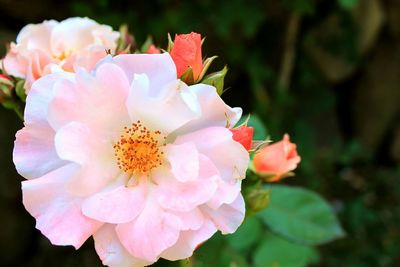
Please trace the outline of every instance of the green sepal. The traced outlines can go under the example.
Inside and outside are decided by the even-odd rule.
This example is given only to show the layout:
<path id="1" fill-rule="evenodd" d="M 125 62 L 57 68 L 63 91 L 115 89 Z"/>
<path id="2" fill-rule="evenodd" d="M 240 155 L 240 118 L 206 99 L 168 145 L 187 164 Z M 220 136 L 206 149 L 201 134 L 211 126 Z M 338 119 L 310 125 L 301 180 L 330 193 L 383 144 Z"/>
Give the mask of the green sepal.
<path id="1" fill-rule="evenodd" d="M 27 97 L 24 86 L 25 82 L 25 80 L 19 80 L 16 84 L 15 90 L 18 97 L 24 102 L 26 102 L 26 97 Z"/>
<path id="2" fill-rule="evenodd" d="M 143 53 L 147 53 L 147 52 L 149 48 L 153 43 L 153 39 L 152 36 L 148 35 L 146 40 L 141 47 L 140 50 Z"/>
<path id="3" fill-rule="evenodd" d="M 167 50 L 165 50 L 169 53 L 170 53 L 174 45 L 174 41 L 173 43 L 170 33 L 168 33 L 168 43 Z"/>
<path id="4" fill-rule="evenodd" d="M 212 56 L 214 57 L 207 58 L 203 63 L 203 67 L 202 71 L 199 76 L 197 80 L 195 81 L 197 82 L 203 80 L 204 76 L 206 75 L 207 71 L 209 68 L 211 64 L 218 56 Z M 225 67 L 224 68 L 225 70 Z"/>
<path id="5" fill-rule="evenodd" d="M 221 96 L 224 91 L 224 79 L 226 75 L 228 70 L 227 66 L 223 66 L 225 67 L 220 71 L 207 75 L 202 81 L 202 83 L 211 85 L 213 86 L 217 89 L 217 93 Z"/>
<path id="6" fill-rule="evenodd" d="M 191 67 L 190 67 L 182 74 L 183 75 L 179 78 L 188 85 L 190 85 L 194 84 L 194 80 L 193 71 Z"/>

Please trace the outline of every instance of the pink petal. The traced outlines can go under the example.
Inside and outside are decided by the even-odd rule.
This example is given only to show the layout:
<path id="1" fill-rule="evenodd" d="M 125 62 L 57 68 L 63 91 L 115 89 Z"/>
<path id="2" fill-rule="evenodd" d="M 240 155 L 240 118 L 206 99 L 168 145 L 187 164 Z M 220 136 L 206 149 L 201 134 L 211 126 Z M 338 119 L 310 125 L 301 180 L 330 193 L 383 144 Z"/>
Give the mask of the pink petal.
<path id="1" fill-rule="evenodd" d="M 181 182 L 177 180 L 167 171 L 158 172 L 153 174 L 154 181 L 157 185 L 155 195 L 158 201 L 159 205 L 166 209 L 174 211 L 187 212 L 206 202 L 212 198 L 217 188 L 215 180 L 216 176 L 204 176 L 201 174 L 202 170 L 200 168 L 200 173 L 199 178 L 193 181 Z"/>
<path id="2" fill-rule="evenodd" d="M 54 131 L 48 126 L 40 124 L 29 124 L 17 132 L 13 155 L 13 160 L 19 174 L 28 179 L 36 178 L 41 176 L 66 164 L 66 162 L 60 159 L 55 151 L 54 142 Z"/>
<path id="3" fill-rule="evenodd" d="M 61 82 L 65 80 L 70 80 L 74 79 L 73 74 L 69 73 L 57 72 L 59 73 L 50 74 L 43 77 L 35 82 L 30 90 L 26 100 L 26 106 L 24 114 L 24 119 L 25 125 L 33 123 L 48 124 L 47 120 L 48 110 L 48 105 L 51 100 L 53 96 L 53 91 L 56 84 Z"/>
<path id="4" fill-rule="evenodd" d="M 192 231 L 194 230 L 185 231 L 181 232 L 178 241 L 171 247 L 164 251 L 161 255 L 164 258 L 173 261 L 187 258 L 191 257 L 195 249 L 201 244 L 210 238 L 217 230 L 214 224 L 209 221 L 205 221 L 201 228 L 198 230 Z"/>
<path id="5" fill-rule="evenodd" d="M 172 59 L 168 53 L 164 53 L 162 54 L 132 54 L 118 55 L 113 58 L 113 62 L 123 69 L 131 84 L 135 74 L 145 74 L 151 82 L 150 81 L 149 88 L 150 95 L 157 95 L 159 90 L 160 90 L 167 84 L 177 79 L 175 65 Z"/>
<path id="6" fill-rule="evenodd" d="M 168 145 L 166 152 L 167 158 L 171 165 L 171 171 L 174 175 L 177 180 L 181 182 L 191 181 L 196 179 L 199 174 L 199 156 L 196 148 L 193 143 L 185 143 L 180 145 Z"/>
<path id="7" fill-rule="evenodd" d="M 207 127 L 215 126 L 226 127 L 226 125 L 233 127 L 239 120 L 241 116 L 242 112 L 241 108 L 232 108 L 225 104 L 221 97 L 217 93 L 215 87 L 209 85 L 201 84 L 197 84 L 189 87 L 192 92 L 196 95 L 201 107 L 201 117 L 197 118 L 178 130 L 179 134 L 182 134 L 201 129 Z"/>
<path id="8" fill-rule="evenodd" d="M 225 204 L 220 207 L 216 210 L 206 206 L 202 207 L 203 212 L 208 215 L 218 229 L 224 234 L 229 234 L 235 232 L 239 226 L 240 226 L 244 219 L 245 213 L 245 205 L 244 200 L 241 193 L 234 202 L 230 204 Z"/>
<path id="9" fill-rule="evenodd" d="M 132 222 L 124 224 L 119 224 L 116 228 L 117 235 L 125 248 L 130 254 L 137 258 L 150 262 L 155 262 L 163 251 L 174 244 L 175 244 L 179 237 L 180 221 L 177 217 L 169 213 L 165 212 L 154 204 L 153 201 L 149 200 L 143 212 Z"/>
<path id="10" fill-rule="evenodd" d="M 119 240 L 115 231 L 115 225 L 106 224 L 99 229 L 93 236 L 95 243 L 95 247 L 96 251 L 100 258 L 103 264 L 112 267 L 142 267 L 151 263 L 139 259 L 132 256 L 122 245 Z"/>
<path id="11" fill-rule="evenodd" d="M 100 192 L 88 198 L 83 202 L 82 209 L 84 215 L 99 221 L 118 224 L 119 223 L 125 223 L 133 220 L 142 210 L 145 204 L 146 184 L 138 184 L 137 186 L 131 187 L 127 187 L 124 185 L 119 185 L 118 187 Z"/>
<path id="12" fill-rule="evenodd" d="M 55 92 L 54 97 L 49 106 L 49 121 L 54 128 L 58 129 L 70 121 L 77 121 L 87 124 L 89 127 L 99 131 L 106 137 L 117 137 L 124 126 L 128 126 L 130 123 L 127 111 L 123 104 L 128 94 L 129 86 L 127 78 L 121 69 L 113 64 L 105 63 L 99 66 L 94 77 L 85 71 L 82 70 L 76 74 L 76 83 L 65 83 L 59 86 Z"/>
<path id="13" fill-rule="evenodd" d="M 36 227 L 50 240 L 52 244 L 59 245 L 72 245 L 78 249 L 102 224 L 83 215 L 81 209 L 81 199 L 69 195 L 65 192 L 64 185 L 66 181 L 76 170 L 76 165 L 69 164 L 54 171 L 40 178 L 22 182 L 23 202 L 25 207 L 36 220 Z"/>
<path id="14" fill-rule="evenodd" d="M 189 89 L 189 87 L 179 80 L 174 80 L 157 89 L 158 91 L 151 91 L 151 85 L 149 77 L 144 74 L 139 75 L 134 75 L 134 78 L 128 99 L 126 103 L 132 121 L 139 120 L 147 122 L 146 126 L 154 130 L 159 130 L 165 134 L 169 134 L 183 125 L 200 116 L 200 111 L 196 97 Z M 167 120 L 166 118 L 172 118 Z"/>
<path id="15" fill-rule="evenodd" d="M 176 139 L 175 144 L 180 144 L 188 142 L 193 142 L 196 146 L 199 152 L 203 154 L 212 161 L 219 171 L 222 178 L 228 182 L 236 182 L 244 179 L 249 162 L 249 154 L 243 146 L 232 139 L 232 134 L 227 128 L 219 127 L 209 127 L 184 135 L 180 136 Z"/>

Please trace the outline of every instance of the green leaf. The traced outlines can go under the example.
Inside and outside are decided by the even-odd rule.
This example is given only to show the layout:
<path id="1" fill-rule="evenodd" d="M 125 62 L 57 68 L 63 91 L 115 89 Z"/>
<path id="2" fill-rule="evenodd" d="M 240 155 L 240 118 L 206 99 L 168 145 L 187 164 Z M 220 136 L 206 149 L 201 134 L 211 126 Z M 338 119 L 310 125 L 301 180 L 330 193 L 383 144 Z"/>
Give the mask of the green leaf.
<path id="1" fill-rule="evenodd" d="M 293 243 L 279 237 L 269 232 L 265 237 L 263 241 L 260 245 L 256 250 L 253 256 L 253 260 L 256 267 L 304 267 L 309 265 L 309 264 L 318 262 L 319 257 L 318 253 L 314 248 Z"/>
<path id="2" fill-rule="evenodd" d="M 330 205 L 316 193 L 299 187 L 291 187 L 280 185 L 276 185 L 267 187 L 272 189 L 270 203 L 268 208 L 257 215 L 269 226 L 272 231 L 288 239 L 302 244 L 313 245 L 323 244 L 333 240 L 344 236 L 344 233 Z"/>
<path id="3" fill-rule="evenodd" d="M 338 0 L 340 6 L 346 9 L 351 9 L 360 1 L 358 0 Z"/>
<path id="4" fill-rule="evenodd" d="M 262 225 L 258 218 L 254 216 L 247 218 L 244 222 L 234 234 L 227 236 L 227 240 L 229 245 L 233 248 L 237 250 L 242 251 L 248 248 L 254 244 L 259 240 L 262 233 Z"/>

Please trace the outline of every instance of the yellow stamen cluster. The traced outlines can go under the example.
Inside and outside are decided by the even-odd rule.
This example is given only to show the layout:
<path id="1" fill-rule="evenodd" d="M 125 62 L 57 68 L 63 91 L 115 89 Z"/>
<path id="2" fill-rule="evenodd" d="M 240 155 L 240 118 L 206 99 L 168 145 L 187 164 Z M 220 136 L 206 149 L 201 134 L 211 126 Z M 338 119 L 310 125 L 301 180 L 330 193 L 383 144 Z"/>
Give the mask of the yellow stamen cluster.
<path id="1" fill-rule="evenodd" d="M 119 141 L 114 146 L 115 156 L 117 159 L 117 164 L 120 169 L 127 173 L 141 175 L 147 175 L 155 167 L 162 165 L 162 156 L 164 153 L 161 148 L 166 144 L 162 144 L 161 131 L 150 131 L 138 121 L 132 124 L 130 128 L 124 126 L 124 130 L 120 137 Z"/>

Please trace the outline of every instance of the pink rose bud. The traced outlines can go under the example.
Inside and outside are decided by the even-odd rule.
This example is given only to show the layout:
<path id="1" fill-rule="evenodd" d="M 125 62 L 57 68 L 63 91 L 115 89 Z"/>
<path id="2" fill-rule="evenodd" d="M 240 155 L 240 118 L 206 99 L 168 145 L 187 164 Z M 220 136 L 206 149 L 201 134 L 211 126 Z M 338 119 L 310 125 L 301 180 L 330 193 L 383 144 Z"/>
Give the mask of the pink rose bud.
<path id="1" fill-rule="evenodd" d="M 198 79 L 203 69 L 203 65 L 201 47 L 201 35 L 197 33 L 192 32 L 189 34 L 184 34 L 176 35 L 175 38 L 173 47 L 170 53 L 172 58 L 175 63 L 177 70 L 178 77 L 180 77 L 184 74 L 187 69 L 191 67 L 193 72 L 193 77 L 195 81 Z"/>
<path id="2" fill-rule="evenodd" d="M 254 132 L 254 128 L 252 127 L 243 126 L 238 127 L 229 130 L 233 133 L 233 140 L 234 140 L 240 143 L 246 150 L 250 150 L 251 148 L 252 140 Z"/>
<path id="3" fill-rule="evenodd" d="M 148 47 L 150 48 L 148 48 L 146 53 L 149 54 L 159 54 L 161 53 L 160 49 L 159 49 L 153 44 Z"/>
<path id="4" fill-rule="evenodd" d="M 297 152 L 296 148 L 296 144 L 290 142 L 289 135 L 285 133 L 283 140 L 273 144 L 265 147 L 255 154 L 253 164 L 254 162 L 254 167 L 257 173 L 264 177 L 266 181 L 273 182 L 278 181 L 286 177 L 290 176 L 292 171 L 296 168 L 301 159 Z"/>

